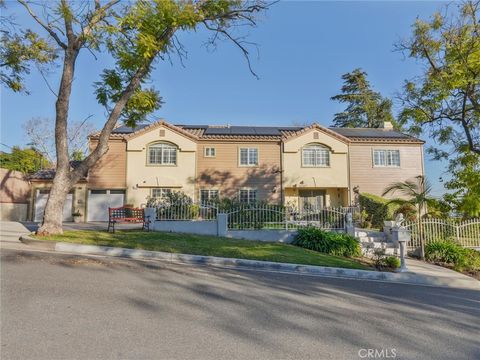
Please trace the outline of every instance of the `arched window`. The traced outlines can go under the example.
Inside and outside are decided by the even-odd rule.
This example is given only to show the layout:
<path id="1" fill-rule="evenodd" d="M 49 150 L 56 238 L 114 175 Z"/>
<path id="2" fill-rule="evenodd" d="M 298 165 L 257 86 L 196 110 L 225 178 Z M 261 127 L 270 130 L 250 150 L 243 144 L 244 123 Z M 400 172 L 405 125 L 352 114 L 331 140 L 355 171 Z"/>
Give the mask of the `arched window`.
<path id="1" fill-rule="evenodd" d="M 171 144 L 165 143 L 156 143 L 148 146 L 147 159 L 147 163 L 153 165 L 176 165 L 177 161 L 177 147 Z"/>
<path id="2" fill-rule="evenodd" d="M 330 150 L 326 147 L 322 145 L 318 144 L 309 144 L 302 149 L 302 158 L 303 166 L 310 167 L 326 167 L 330 166 Z"/>

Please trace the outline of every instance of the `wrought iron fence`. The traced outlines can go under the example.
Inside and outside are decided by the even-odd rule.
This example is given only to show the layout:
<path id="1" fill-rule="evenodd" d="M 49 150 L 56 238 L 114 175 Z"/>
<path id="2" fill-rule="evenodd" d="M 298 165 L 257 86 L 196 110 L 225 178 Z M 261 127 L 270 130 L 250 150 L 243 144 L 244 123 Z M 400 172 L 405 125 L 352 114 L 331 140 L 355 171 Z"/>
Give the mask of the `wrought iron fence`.
<path id="1" fill-rule="evenodd" d="M 356 208 L 349 207 L 335 208 L 323 208 L 304 210 L 300 210 L 295 208 L 282 205 L 252 204 L 246 204 L 238 206 L 227 211 L 229 229 L 243 230 L 266 229 L 280 229 L 291 230 L 303 227 L 312 226 L 329 230 L 345 230 L 346 213 L 355 213 Z"/>
<path id="2" fill-rule="evenodd" d="M 156 204 L 157 220 L 215 220 L 219 212 L 227 214 L 228 228 L 239 230 L 270 229 L 282 229 L 291 230 L 309 226 L 313 226 L 324 229 L 333 230 L 344 230 L 345 227 L 346 215 L 351 212 L 353 218 L 359 208 L 353 207 L 296 209 L 295 207 L 273 204 L 256 203 L 248 204 L 232 204 L 227 206 L 213 202 L 209 203 L 205 202 L 201 203 L 186 202 L 172 203 L 166 203 Z"/>
<path id="3" fill-rule="evenodd" d="M 168 203 L 158 204 L 156 208 L 157 220 L 215 220 L 217 217 L 218 209 L 215 204 L 199 203 L 180 202 L 178 203 Z"/>
<path id="4" fill-rule="evenodd" d="M 429 219 L 422 219 L 419 221 L 406 222 L 404 226 L 411 231 L 411 240 L 408 245 L 409 248 L 419 248 L 422 237 L 425 244 L 429 242 L 444 240 L 454 241 L 465 247 L 480 247 L 480 219 L 473 219 L 461 221 L 458 221 L 450 219 L 438 219 L 433 218 Z"/>

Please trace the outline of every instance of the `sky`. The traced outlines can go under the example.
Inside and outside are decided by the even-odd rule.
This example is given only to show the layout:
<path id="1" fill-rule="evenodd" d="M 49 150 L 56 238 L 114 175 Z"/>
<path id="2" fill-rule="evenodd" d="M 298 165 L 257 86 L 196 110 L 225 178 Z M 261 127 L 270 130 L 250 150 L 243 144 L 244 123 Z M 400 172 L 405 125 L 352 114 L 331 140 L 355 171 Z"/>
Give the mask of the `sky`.
<path id="1" fill-rule="evenodd" d="M 249 72 L 247 64 L 240 51 L 230 42 L 220 42 L 215 50 L 206 48 L 204 44 L 209 35 L 204 31 L 180 34 L 180 39 L 189 54 L 183 66 L 175 56 L 171 63 L 167 61 L 157 63 L 151 82 L 159 91 L 165 103 L 150 119 L 163 118 L 174 124 L 217 124 L 274 126 L 303 124 L 315 122 L 327 126 L 331 125 L 334 114 L 343 110 L 343 106 L 329 99 L 338 93 L 342 85 L 341 75 L 359 67 L 367 72 L 372 86 L 384 96 L 394 98 L 401 89 L 403 82 L 421 73 L 422 65 L 394 50 L 394 44 L 411 35 L 411 26 L 417 17 L 426 19 L 443 6 L 443 2 L 360 2 L 287 1 L 274 4 L 260 20 L 256 29 L 246 29 L 249 35 L 248 40 L 258 44 L 258 53 L 253 47 L 251 53 L 252 67 L 258 75 L 258 80 Z M 1 150 L 8 151 L 8 146 L 28 144 L 22 125 L 27 120 L 37 117 L 55 119 L 55 97 L 48 89 L 43 78 L 33 70 L 26 82 L 30 95 L 13 93 L 5 88 L 1 88 Z M 95 127 L 100 128 L 106 117 L 105 110 L 96 102 L 93 92 L 93 82 L 98 81 L 101 70 L 112 65 L 108 55 L 93 56 L 85 50 L 78 59 L 69 115 L 70 120 L 82 120 L 89 116 Z M 430 160 L 426 154 L 425 173 L 433 184 L 435 196 L 443 193 L 443 186 L 438 180 L 445 170 L 445 163 Z M 22 9 L 12 3 L 7 3 L 10 12 L 14 13 L 20 26 L 35 27 Z M 53 68 L 47 79 L 54 89 L 58 86 L 60 68 Z M 430 139 L 424 138 L 428 145 L 434 145 Z M 395 103 L 395 111 L 399 112 L 399 104 Z"/>

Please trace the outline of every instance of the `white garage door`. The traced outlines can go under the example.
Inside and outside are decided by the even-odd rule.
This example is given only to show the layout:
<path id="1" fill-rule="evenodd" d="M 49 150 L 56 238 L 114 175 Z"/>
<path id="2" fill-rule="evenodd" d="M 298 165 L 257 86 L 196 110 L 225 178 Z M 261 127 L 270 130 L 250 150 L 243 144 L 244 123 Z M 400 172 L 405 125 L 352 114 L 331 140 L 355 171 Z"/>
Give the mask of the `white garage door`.
<path id="1" fill-rule="evenodd" d="M 108 221 L 108 207 L 120 207 L 124 205 L 125 190 L 89 190 L 88 198 L 87 215 L 87 221 Z"/>
<path id="2" fill-rule="evenodd" d="M 45 208 L 49 194 L 49 190 L 45 189 L 46 190 L 37 190 L 35 201 L 35 211 L 34 222 L 42 222 Z M 72 221 L 72 210 L 73 194 L 69 193 L 66 199 L 63 210 L 63 221 Z"/>

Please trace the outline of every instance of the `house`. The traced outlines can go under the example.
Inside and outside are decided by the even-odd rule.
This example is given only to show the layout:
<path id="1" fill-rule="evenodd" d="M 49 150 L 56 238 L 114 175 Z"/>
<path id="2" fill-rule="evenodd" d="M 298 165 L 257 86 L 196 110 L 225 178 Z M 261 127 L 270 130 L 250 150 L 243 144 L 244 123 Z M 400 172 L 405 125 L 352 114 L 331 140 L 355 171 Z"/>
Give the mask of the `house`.
<path id="1" fill-rule="evenodd" d="M 394 130 L 388 122 L 381 129 L 329 128 L 316 124 L 305 127 L 286 127 L 195 125 L 174 125 L 160 119 L 156 123 L 140 125 L 133 129 L 125 126 L 117 127 L 111 134 L 108 153 L 90 170 L 87 178 L 72 190 L 71 203 L 68 208 L 80 211 L 86 221 L 97 221 L 108 220 L 107 208 L 130 204 L 144 207 L 148 197 L 158 197 L 169 191 L 182 191 L 197 201 L 205 201 L 215 197 L 234 197 L 243 202 L 266 201 L 272 203 L 286 203 L 297 206 L 335 207 L 352 205 L 355 201 L 355 191 L 366 192 L 381 195 L 385 187 L 395 181 L 402 181 L 424 174 L 423 157 L 423 141 Z M 92 148 L 98 140 L 98 134 L 92 134 L 89 139 Z M 47 191 L 48 181 L 42 181 L 41 188 Z M 41 194 L 40 189 L 33 183 L 34 193 Z"/>
<path id="2" fill-rule="evenodd" d="M 25 174 L 19 171 L 11 170 L 0 167 L 0 221 L 27 221 L 28 215 L 31 186 Z"/>

